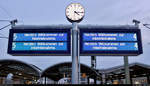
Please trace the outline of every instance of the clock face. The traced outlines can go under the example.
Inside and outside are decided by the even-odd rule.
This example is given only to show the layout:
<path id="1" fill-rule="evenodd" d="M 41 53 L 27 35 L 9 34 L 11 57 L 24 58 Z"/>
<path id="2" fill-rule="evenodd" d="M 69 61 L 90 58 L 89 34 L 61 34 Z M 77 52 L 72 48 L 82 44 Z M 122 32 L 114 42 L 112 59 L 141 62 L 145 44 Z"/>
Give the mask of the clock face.
<path id="1" fill-rule="evenodd" d="M 85 14 L 84 9 L 79 3 L 73 3 L 69 5 L 66 9 L 66 16 L 68 20 L 69 18 L 69 21 L 74 22 L 78 22 L 82 20 L 84 16 L 84 12 Z"/>

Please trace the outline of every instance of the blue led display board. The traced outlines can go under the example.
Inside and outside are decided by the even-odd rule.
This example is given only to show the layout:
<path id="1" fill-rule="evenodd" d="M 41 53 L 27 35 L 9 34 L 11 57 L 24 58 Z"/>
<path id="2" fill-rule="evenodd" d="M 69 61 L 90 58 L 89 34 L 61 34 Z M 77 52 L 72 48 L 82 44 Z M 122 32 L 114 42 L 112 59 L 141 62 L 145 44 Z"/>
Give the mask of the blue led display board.
<path id="1" fill-rule="evenodd" d="M 138 55 L 142 53 L 144 51 L 142 51 L 141 34 L 140 29 L 122 29 L 124 28 L 118 29 L 112 29 L 108 28 L 102 29 L 104 28 L 100 28 L 98 29 L 80 29 L 80 55 L 87 56 L 91 55 L 95 56 L 102 55 L 121 55 Z"/>
<path id="2" fill-rule="evenodd" d="M 67 33 L 14 33 L 13 36 L 13 41 L 67 41 Z"/>
<path id="3" fill-rule="evenodd" d="M 116 50 L 122 51 L 127 50 L 133 50 L 137 51 L 138 50 L 138 46 L 136 42 L 130 42 L 132 43 L 128 42 L 110 42 L 112 43 L 108 42 L 84 42 L 83 46 L 83 50 L 89 51 L 92 50 L 90 51 L 94 50 L 97 51 L 101 51 L 105 50 L 103 51 Z"/>
<path id="4" fill-rule="evenodd" d="M 67 50 L 67 43 L 65 42 L 13 42 L 12 46 L 12 50 L 16 51 L 23 50 L 32 50 L 36 51 L 43 50 L 44 51 L 45 50 L 56 51 L 63 50 L 63 51 Z"/>
<path id="5" fill-rule="evenodd" d="M 137 37 L 136 33 L 84 33 L 83 36 L 83 41 L 137 41 Z"/>
<path id="6" fill-rule="evenodd" d="M 8 53 L 14 55 L 57 55 L 55 56 L 62 55 L 70 55 L 70 29 L 54 29 L 48 28 L 50 29 L 10 29 L 9 41 L 8 48 Z"/>

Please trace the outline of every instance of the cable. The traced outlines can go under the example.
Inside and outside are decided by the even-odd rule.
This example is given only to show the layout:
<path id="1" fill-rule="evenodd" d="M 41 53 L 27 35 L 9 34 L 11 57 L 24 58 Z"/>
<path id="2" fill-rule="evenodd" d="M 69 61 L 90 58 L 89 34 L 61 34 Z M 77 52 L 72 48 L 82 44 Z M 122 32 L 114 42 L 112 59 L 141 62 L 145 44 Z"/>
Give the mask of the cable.
<path id="1" fill-rule="evenodd" d="M 1 30 L 2 30 L 11 25 L 12 24 L 10 24 L 5 26 L 1 28 L 0 29 Z"/>
<path id="2" fill-rule="evenodd" d="M 10 37 L 0 37 L 1 38 L 9 39 L 8 38 Z"/>
<path id="3" fill-rule="evenodd" d="M 10 22 L 10 20 L 0 20 L 0 22 Z"/>
<path id="4" fill-rule="evenodd" d="M 7 15 L 8 16 L 11 18 L 13 18 L 7 10 L 1 6 L 0 7 Z"/>
<path id="5" fill-rule="evenodd" d="M 150 29 L 150 27 L 147 26 L 150 25 L 150 24 L 144 24 L 142 22 L 142 25 L 149 29 Z M 141 22 L 135 19 L 133 19 L 134 24 L 135 23 L 139 23 L 137 24 L 141 23 Z"/>
<path id="6" fill-rule="evenodd" d="M 143 26 L 144 26 L 149 29 L 150 29 L 150 27 L 146 26 L 149 25 L 150 25 L 150 24 L 143 24 Z"/>

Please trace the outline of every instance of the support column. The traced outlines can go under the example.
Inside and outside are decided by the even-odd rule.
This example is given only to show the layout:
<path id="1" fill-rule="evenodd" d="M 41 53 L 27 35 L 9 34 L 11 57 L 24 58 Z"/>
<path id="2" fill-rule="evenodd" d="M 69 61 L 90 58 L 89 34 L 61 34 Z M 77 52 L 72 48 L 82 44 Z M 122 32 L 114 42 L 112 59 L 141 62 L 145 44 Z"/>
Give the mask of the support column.
<path id="1" fill-rule="evenodd" d="M 131 84 L 130 79 L 130 75 L 128 62 L 128 56 L 124 56 L 124 63 L 125 75 L 125 84 Z"/>
<path id="2" fill-rule="evenodd" d="M 91 68 L 96 69 L 96 56 L 91 56 Z"/>
<path id="3" fill-rule="evenodd" d="M 72 36 L 72 84 L 78 84 L 79 82 L 78 83 L 79 79 L 78 81 L 79 77 L 78 79 L 78 72 L 79 74 L 78 69 L 79 69 L 78 65 L 79 67 L 78 62 L 78 32 L 77 23 L 75 22 L 73 23 Z"/>
<path id="4" fill-rule="evenodd" d="M 102 73 L 102 83 L 105 84 L 106 84 L 106 78 L 105 73 Z"/>

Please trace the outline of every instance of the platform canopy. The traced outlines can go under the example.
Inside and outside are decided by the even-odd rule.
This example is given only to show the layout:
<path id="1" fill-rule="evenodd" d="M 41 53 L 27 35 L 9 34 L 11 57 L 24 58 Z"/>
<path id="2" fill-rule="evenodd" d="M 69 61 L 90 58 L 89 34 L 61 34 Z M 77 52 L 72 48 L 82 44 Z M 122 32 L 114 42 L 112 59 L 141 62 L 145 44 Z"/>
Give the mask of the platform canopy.
<path id="1" fill-rule="evenodd" d="M 136 63 L 138 62 L 129 64 L 130 78 L 144 77 L 148 77 L 149 79 L 150 73 L 150 65 L 143 64 L 141 63 Z M 106 80 L 114 80 L 125 79 L 125 74 L 124 65 L 120 65 L 122 66 L 118 66 L 103 70 L 100 70 L 99 73 L 105 72 L 106 78 Z"/>
<path id="2" fill-rule="evenodd" d="M 43 77 L 47 77 L 55 81 L 57 81 L 61 79 L 62 78 L 64 78 L 64 76 L 69 77 L 71 77 L 71 71 L 72 63 L 70 62 L 66 62 L 62 63 L 59 63 L 52 66 L 51 66 L 45 70 L 43 72 L 41 75 Z M 93 78 L 97 77 L 96 76 L 100 78 L 100 74 L 97 73 L 96 70 L 93 69 L 86 65 L 82 64 L 81 65 L 81 76 L 84 72 L 84 77 L 86 73 L 86 77 Z"/>
<path id="3" fill-rule="evenodd" d="M 8 60 L 0 60 L 0 77 L 7 77 L 8 74 L 11 73 L 13 74 L 13 78 L 17 78 L 27 80 L 36 80 L 40 78 L 40 74 L 41 70 L 37 67 L 33 65 L 29 64 L 26 63 L 21 61 L 9 59 L 10 60 L 6 59 Z"/>

